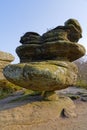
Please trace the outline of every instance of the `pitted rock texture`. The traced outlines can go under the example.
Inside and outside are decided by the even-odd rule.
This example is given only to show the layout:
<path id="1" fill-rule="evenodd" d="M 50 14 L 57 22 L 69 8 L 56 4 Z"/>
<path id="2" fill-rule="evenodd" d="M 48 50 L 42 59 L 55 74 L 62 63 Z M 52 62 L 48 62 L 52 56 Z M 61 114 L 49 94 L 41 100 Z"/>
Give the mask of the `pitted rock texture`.
<path id="1" fill-rule="evenodd" d="M 60 121 L 60 118 L 63 113 L 63 109 L 66 109 L 69 113 L 70 116 L 73 117 L 74 114 L 75 117 L 75 106 L 73 102 L 70 98 L 66 97 L 59 97 L 59 100 L 57 101 L 52 101 L 46 102 L 48 101 L 43 101 L 38 97 L 29 97 L 29 96 L 24 100 L 18 100 L 20 101 L 14 100 L 12 102 L 12 98 L 11 96 L 9 101 L 8 103 L 5 99 L 1 101 L 0 102 L 0 129 L 3 130 L 12 130 L 10 129 L 18 130 L 24 130 L 23 127 L 23 126 L 27 126 L 27 130 L 30 130 L 32 125 L 35 129 L 36 130 L 37 126 L 37 125 L 41 125 L 43 123 L 49 122 L 50 120 L 54 120 L 59 119 Z M 14 95 L 13 98 L 15 99 Z M 70 112 L 68 111 L 73 110 Z M 71 114 L 73 113 L 73 115 Z M 64 117 L 66 117 L 65 115 Z M 19 128 L 20 126 L 20 129 Z"/>
<path id="2" fill-rule="evenodd" d="M 60 40 L 60 41 L 51 42 L 47 42 L 43 44 L 29 44 L 22 46 L 17 47 L 16 51 L 18 55 L 20 58 L 20 62 L 24 63 L 27 62 L 36 61 L 51 60 L 61 60 L 65 61 L 63 60 L 73 61 L 81 57 L 85 54 L 85 49 L 82 45 L 75 43 L 70 42 L 68 41 L 64 41 Z"/>
<path id="3" fill-rule="evenodd" d="M 74 19 L 70 19 L 65 22 L 64 26 L 58 26 L 55 28 L 48 31 L 41 36 L 38 33 L 34 32 L 28 32 L 23 35 L 20 40 L 20 41 L 22 44 L 22 45 L 16 48 L 16 52 L 20 59 L 20 61 L 21 63 L 37 61 L 50 60 L 66 60 L 66 59 L 71 62 L 81 57 L 85 54 L 86 50 L 85 49 L 82 45 L 78 44 L 77 45 L 78 40 L 82 37 L 82 30 L 80 25 L 78 21 Z"/>
<path id="4" fill-rule="evenodd" d="M 54 61 L 50 60 L 52 61 L 38 62 L 32 62 L 28 64 L 29 63 L 22 64 L 24 63 L 19 64 L 9 65 L 4 69 L 4 74 L 8 80 L 22 87 L 33 90 L 46 91 L 52 91 L 66 88 L 67 87 L 76 83 L 77 75 L 77 68 L 73 63 L 62 61 Z"/>
<path id="5" fill-rule="evenodd" d="M 12 54 L 6 52 L 0 51 L 0 59 L 1 61 L 5 61 L 12 62 L 14 60 L 14 56 L 12 56 Z"/>
<path id="6" fill-rule="evenodd" d="M 32 32 L 28 32 L 24 34 L 25 35 L 21 37 L 20 42 L 23 44 L 35 44 L 40 42 L 40 35 L 38 33 Z"/>

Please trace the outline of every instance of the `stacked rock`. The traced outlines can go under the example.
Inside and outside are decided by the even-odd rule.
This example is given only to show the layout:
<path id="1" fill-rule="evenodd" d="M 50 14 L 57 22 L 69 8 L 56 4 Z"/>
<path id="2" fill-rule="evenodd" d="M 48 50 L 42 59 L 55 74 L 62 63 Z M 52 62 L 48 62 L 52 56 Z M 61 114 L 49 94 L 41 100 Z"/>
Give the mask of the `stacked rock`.
<path id="1" fill-rule="evenodd" d="M 37 57 L 40 58 L 40 56 L 37 51 L 40 51 L 38 49 L 39 45 L 38 45 L 40 42 L 40 35 L 38 33 L 32 32 L 28 32 L 24 34 L 25 35 L 21 37 L 20 41 L 22 44 L 22 46 L 17 47 L 16 51 L 18 55 L 20 58 L 20 62 L 27 62 L 34 61 L 36 59 L 37 61 Z"/>
<path id="2" fill-rule="evenodd" d="M 25 33 L 25 35 L 21 37 L 20 41 L 22 44 L 21 46 L 17 47 L 16 51 L 20 59 L 20 63 L 15 65 L 8 65 L 4 70 L 4 74 L 7 79 L 13 83 L 14 83 L 21 86 L 22 87 L 36 91 L 39 91 L 44 92 L 42 91 L 48 92 L 53 94 L 54 91 L 57 90 L 63 89 L 75 84 L 76 83 L 77 75 L 78 70 L 74 63 L 71 62 L 81 57 L 85 54 L 85 48 L 81 45 L 76 43 L 82 36 L 82 30 L 78 21 L 74 19 L 70 19 L 66 21 L 64 26 L 59 26 L 45 33 L 41 36 L 38 34 L 34 32 L 29 32 Z"/>

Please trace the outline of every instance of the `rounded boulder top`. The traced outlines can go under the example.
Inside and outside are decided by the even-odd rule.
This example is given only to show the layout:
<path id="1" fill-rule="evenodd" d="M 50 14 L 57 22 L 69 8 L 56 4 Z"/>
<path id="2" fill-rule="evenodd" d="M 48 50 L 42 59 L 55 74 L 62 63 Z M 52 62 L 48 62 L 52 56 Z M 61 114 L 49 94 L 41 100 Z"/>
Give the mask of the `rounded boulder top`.
<path id="1" fill-rule="evenodd" d="M 40 37 L 40 35 L 38 33 L 34 32 L 26 32 L 20 39 L 20 43 L 25 44 L 39 43 Z"/>
<path id="2" fill-rule="evenodd" d="M 75 19 L 71 19 L 73 18 L 69 19 L 66 21 L 65 20 L 65 24 L 64 22 L 65 26 L 67 26 L 74 25 L 77 30 L 81 33 L 82 33 L 82 29 L 80 23 Z"/>
<path id="3" fill-rule="evenodd" d="M 0 51 L 0 60 L 5 61 L 9 61 L 10 62 L 14 60 L 16 58 L 11 54 L 6 52 Z"/>

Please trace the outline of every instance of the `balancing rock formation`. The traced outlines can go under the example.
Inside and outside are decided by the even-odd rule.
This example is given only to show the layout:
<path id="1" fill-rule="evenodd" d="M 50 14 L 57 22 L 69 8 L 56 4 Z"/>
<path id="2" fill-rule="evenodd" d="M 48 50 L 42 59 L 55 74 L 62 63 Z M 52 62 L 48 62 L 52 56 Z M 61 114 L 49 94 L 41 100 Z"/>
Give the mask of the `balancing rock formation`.
<path id="1" fill-rule="evenodd" d="M 78 71 L 76 65 L 73 63 L 72 62 L 77 59 L 81 57 L 85 54 L 85 48 L 81 45 L 77 43 L 78 41 L 82 36 L 82 30 L 78 21 L 74 19 L 68 19 L 64 24 L 64 26 L 59 26 L 45 33 L 41 36 L 38 33 L 34 32 L 28 32 L 24 34 L 25 35 L 21 37 L 20 41 L 22 44 L 22 45 L 16 48 L 16 52 L 20 59 L 20 63 L 18 64 L 9 65 L 5 67 L 3 72 L 5 76 L 9 81 L 22 87 L 36 91 L 41 91 L 43 96 L 45 97 L 48 96 L 48 98 L 52 95 L 53 95 L 55 90 L 58 90 L 66 88 L 69 86 L 76 84 L 77 74 Z M 48 94 L 45 93 L 47 92 Z"/>

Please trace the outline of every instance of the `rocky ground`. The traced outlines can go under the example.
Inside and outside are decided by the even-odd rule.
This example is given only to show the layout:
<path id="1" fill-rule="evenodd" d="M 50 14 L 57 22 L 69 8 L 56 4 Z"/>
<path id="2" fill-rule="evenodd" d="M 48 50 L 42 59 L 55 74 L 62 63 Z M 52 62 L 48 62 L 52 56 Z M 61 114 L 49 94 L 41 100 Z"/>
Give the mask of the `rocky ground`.
<path id="1" fill-rule="evenodd" d="M 70 87 L 70 88 L 60 91 L 57 92 L 58 94 L 65 95 L 69 96 L 73 100 L 76 107 L 75 110 L 76 116 L 72 117 L 68 117 L 60 116 L 62 117 L 57 117 L 55 112 L 53 108 L 52 107 L 52 111 L 49 111 L 53 114 L 51 114 L 52 118 L 50 119 L 48 118 L 48 114 L 49 114 L 47 109 L 43 109 L 44 112 L 43 112 L 45 116 L 46 115 L 45 119 L 47 116 L 47 120 L 42 122 L 41 121 L 35 124 L 33 121 L 33 117 L 28 117 L 27 115 L 30 113 L 33 114 L 35 120 L 35 118 L 37 118 L 38 120 L 39 116 L 37 112 L 37 109 L 41 110 L 39 106 L 38 108 L 38 104 L 37 107 L 33 106 L 34 110 L 33 112 L 31 108 L 32 101 L 33 103 L 35 99 L 32 100 L 32 97 L 28 98 L 30 97 L 25 96 L 25 98 L 23 97 L 24 93 L 25 92 L 21 91 L 15 93 L 11 95 L 7 98 L 0 100 L 0 130 L 35 130 L 70 130 L 87 130 L 87 90 L 74 87 Z M 20 120 L 20 123 L 15 122 L 15 119 Z M 36 113 L 37 117 L 35 117 L 34 111 Z M 32 123 L 29 123 L 28 120 L 31 120 Z M 21 120 L 21 116 L 23 117 L 24 120 Z M 4 121 L 8 121 L 10 123 L 8 123 Z M 27 120 L 26 117 L 26 115 L 27 116 Z M 51 102 L 50 104 L 52 105 Z M 13 113 L 16 112 L 15 114 Z M 37 97 L 38 99 L 38 96 Z M 13 122 L 15 123 L 12 123 Z"/>

